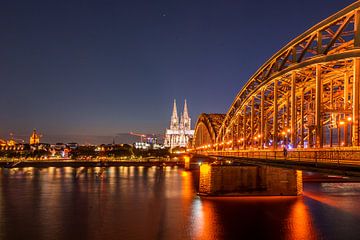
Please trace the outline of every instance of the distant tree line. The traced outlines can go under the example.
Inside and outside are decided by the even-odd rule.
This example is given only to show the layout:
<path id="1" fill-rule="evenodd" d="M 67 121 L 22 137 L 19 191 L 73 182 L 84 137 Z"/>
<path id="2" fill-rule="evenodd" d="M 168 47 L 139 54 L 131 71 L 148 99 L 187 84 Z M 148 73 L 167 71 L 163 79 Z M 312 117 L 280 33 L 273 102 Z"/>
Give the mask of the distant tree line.
<path id="1" fill-rule="evenodd" d="M 146 149 L 148 150 L 138 149 L 134 148 L 132 145 L 124 144 L 118 145 L 109 145 L 91 146 L 93 145 L 85 146 L 79 146 L 76 148 L 71 149 L 71 148 L 56 150 L 48 148 L 30 147 L 26 147 L 19 150 L 0 150 L 0 158 L 21 158 L 42 159 L 47 158 L 53 156 L 61 156 L 60 152 L 65 151 L 66 149 L 69 158 L 74 159 L 81 159 L 110 158 L 128 158 L 133 157 L 137 158 L 142 157 L 168 157 L 170 154 L 168 149 Z"/>

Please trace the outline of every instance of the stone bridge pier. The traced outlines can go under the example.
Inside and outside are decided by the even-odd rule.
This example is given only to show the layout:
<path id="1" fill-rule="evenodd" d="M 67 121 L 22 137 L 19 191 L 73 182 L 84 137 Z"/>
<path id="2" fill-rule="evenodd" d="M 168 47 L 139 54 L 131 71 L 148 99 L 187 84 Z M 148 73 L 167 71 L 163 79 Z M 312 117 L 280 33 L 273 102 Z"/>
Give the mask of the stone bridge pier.
<path id="1" fill-rule="evenodd" d="M 302 194 L 303 187 L 302 178 L 302 172 L 297 170 L 276 168 L 268 166 L 242 165 L 224 165 L 207 163 L 203 163 L 200 167 L 199 194 L 205 196 L 285 196 L 297 196 Z"/>

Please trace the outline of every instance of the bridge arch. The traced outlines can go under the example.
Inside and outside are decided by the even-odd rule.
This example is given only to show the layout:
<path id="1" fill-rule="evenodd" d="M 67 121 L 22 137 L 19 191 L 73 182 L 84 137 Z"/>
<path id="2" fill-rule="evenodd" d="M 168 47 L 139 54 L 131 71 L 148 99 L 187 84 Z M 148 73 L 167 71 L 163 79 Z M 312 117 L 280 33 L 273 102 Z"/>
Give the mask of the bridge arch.
<path id="1" fill-rule="evenodd" d="M 194 135 L 193 145 L 197 147 L 206 147 L 211 146 L 216 143 L 216 139 L 217 137 L 218 131 L 224 119 L 225 115 L 226 114 L 210 114 L 202 113 L 199 117 L 196 124 Z"/>
<path id="2" fill-rule="evenodd" d="M 359 146 L 360 71 L 360 2 L 356 2 L 317 24 L 290 42 L 263 64 L 248 81 L 235 98 L 223 120 L 218 130 L 213 149 L 277 148 L 283 145 L 295 148 L 301 148 L 312 147 L 316 148 L 329 147 Z M 201 126 L 202 121 L 198 122 Z"/>

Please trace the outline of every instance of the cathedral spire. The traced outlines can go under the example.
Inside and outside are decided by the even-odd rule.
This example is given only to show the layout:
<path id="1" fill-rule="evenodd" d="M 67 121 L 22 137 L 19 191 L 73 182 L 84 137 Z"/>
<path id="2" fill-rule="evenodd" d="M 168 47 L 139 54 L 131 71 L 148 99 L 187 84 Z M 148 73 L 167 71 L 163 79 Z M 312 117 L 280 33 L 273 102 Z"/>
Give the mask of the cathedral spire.
<path id="1" fill-rule="evenodd" d="M 189 117 L 187 105 L 187 102 L 185 98 L 184 104 L 184 108 L 183 115 L 184 119 L 188 119 Z"/>
<path id="2" fill-rule="evenodd" d="M 173 108 L 172 117 L 171 115 L 171 120 L 170 129 L 178 129 L 179 124 L 177 112 L 176 99 L 174 99 Z"/>
<path id="3" fill-rule="evenodd" d="M 189 116 L 187 104 L 187 102 L 185 98 L 184 105 L 184 111 L 182 117 L 183 115 L 183 121 L 184 129 L 186 130 L 190 130 L 191 128 L 191 120 Z"/>

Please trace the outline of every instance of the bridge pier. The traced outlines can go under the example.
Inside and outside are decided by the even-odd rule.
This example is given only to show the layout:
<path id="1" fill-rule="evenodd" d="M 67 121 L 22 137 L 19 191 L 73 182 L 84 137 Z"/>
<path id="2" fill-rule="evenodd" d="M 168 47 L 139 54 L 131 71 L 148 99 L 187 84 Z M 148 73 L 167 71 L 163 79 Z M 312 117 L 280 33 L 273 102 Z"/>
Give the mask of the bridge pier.
<path id="1" fill-rule="evenodd" d="M 200 166 L 199 193 L 200 195 L 213 196 L 224 196 L 228 195 L 235 196 L 297 196 L 302 194 L 302 172 L 294 170 L 277 168 L 266 166 L 244 165 L 220 165 L 204 163 Z"/>

